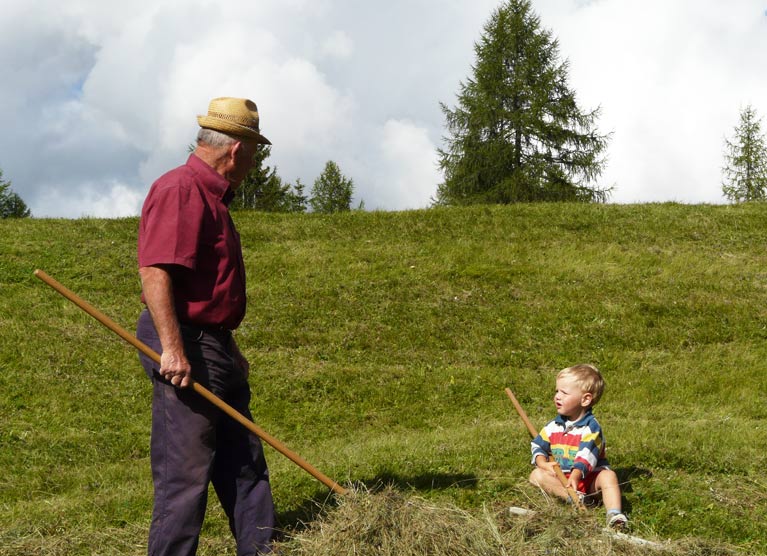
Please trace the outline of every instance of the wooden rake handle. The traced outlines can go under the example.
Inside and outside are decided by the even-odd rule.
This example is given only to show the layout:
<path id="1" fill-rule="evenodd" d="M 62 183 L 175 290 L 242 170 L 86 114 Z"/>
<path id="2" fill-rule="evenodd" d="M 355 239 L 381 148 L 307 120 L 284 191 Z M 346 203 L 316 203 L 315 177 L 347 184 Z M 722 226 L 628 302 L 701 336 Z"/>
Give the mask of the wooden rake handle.
<path id="1" fill-rule="evenodd" d="M 562 486 L 566 489 L 571 501 L 577 509 L 583 511 L 585 507 L 576 492 L 572 487 L 568 487 L 568 480 L 557 463 L 554 468 L 556 474 Z M 529 419 L 526 413 L 510 389 L 506 387 L 505 391 L 528 430 L 529 433 L 534 440 L 538 434 L 538 432 Z M 548 458 L 550 462 L 557 462 L 551 454 Z"/>
<path id="2" fill-rule="evenodd" d="M 338 494 L 347 494 L 347 490 L 321 472 L 290 449 L 280 441 L 265 431 L 199 383 L 192 381 L 190 386 L 193 390 L 243 426 L 332 490 Z M 41 270 L 35 270 L 34 275 L 87 313 L 154 361 L 160 364 L 160 355 L 151 348 L 139 340 L 107 316 Z"/>

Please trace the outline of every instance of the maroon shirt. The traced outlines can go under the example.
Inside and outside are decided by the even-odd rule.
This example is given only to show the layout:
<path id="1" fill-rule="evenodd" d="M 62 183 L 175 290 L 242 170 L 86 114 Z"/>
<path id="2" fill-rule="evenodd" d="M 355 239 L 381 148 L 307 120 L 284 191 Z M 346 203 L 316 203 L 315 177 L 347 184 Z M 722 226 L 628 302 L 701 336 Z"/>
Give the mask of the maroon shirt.
<path id="1" fill-rule="evenodd" d="M 170 265 L 177 316 L 181 323 L 235 329 L 244 317 L 246 305 L 245 274 L 240 239 L 228 210 L 228 205 L 233 196 L 228 181 L 195 155 L 191 155 L 185 164 L 163 175 L 152 185 L 143 205 L 138 236 L 138 266 Z"/>

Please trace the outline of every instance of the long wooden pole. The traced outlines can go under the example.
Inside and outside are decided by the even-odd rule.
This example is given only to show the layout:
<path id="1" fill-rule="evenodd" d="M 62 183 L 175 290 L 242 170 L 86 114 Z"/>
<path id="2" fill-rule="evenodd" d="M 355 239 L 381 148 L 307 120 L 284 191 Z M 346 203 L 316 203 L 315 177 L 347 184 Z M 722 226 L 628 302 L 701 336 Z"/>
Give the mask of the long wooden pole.
<path id="1" fill-rule="evenodd" d="M 199 383 L 192 380 L 190 387 L 200 395 L 275 449 L 338 494 L 347 494 L 347 490 L 325 475 L 286 446 L 280 441 L 265 431 Z M 159 364 L 161 356 L 151 348 L 142 342 L 100 311 L 40 269 L 34 271 L 34 275 L 111 330 L 130 344 Z"/>
<path id="2" fill-rule="evenodd" d="M 525 425 L 533 439 L 538 435 L 538 432 L 529 419 L 526 413 L 510 389 L 506 387 L 505 391 Z M 562 485 L 566 490 L 571 501 L 579 510 L 586 510 L 575 490 L 568 486 L 568 480 L 557 463 L 554 468 L 556 475 Z M 548 458 L 550 462 L 556 462 L 554 457 L 551 454 Z"/>

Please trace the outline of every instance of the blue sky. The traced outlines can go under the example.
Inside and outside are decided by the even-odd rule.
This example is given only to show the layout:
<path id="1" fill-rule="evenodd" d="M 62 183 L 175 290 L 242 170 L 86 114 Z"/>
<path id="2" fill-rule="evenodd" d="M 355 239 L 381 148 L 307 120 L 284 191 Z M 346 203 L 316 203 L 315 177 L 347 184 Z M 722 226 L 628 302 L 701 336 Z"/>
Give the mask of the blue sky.
<path id="1" fill-rule="evenodd" d="M 356 184 L 356 202 L 363 200 L 367 209 L 397 210 L 427 207 L 441 178 L 435 163 L 445 129 L 438 102 L 454 105 L 459 82 L 469 77 L 475 43 L 497 0 L 391 0 L 387 3 L 344 0 L 228 0 L 134 0 L 128 5 L 107 0 L 5 0 L 0 15 L 0 107 L 0 168 L 37 217 L 122 216 L 136 214 L 153 179 L 182 162 L 196 131 L 196 115 L 205 112 L 209 99 L 216 96 L 250 96 L 260 107 L 263 131 L 275 143 L 269 160 L 284 180 L 311 184 L 328 160 L 333 159 Z M 612 202 L 723 202 L 720 180 L 724 137 L 732 133 L 742 107 L 751 103 L 760 115 L 767 115 L 767 6 L 763 0 L 644 0 L 533 0 L 533 7 L 560 42 L 560 54 L 570 62 L 570 81 L 583 108 L 602 107 L 599 131 L 613 133 L 603 184 L 615 186 Z"/>

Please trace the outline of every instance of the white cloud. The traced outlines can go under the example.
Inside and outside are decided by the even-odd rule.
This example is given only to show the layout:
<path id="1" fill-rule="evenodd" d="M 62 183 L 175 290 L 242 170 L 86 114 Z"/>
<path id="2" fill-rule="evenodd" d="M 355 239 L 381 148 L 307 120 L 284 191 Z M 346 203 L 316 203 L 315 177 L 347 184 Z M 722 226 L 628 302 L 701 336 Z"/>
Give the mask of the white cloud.
<path id="1" fill-rule="evenodd" d="M 45 189 L 33 211 L 33 216 L 40 217 L 84 217 L 111 218 L 133 216 L 139 213 L 143 199 L 143 194 L 123 184 L 112 182 L 103 189 L 99 184 L 85 184 L 74 192 L 64 191 L 60 189 Z"/>
<path id="2" fill-rule="evenodd" d="M 767 98 L 767 85 L 762 58 L 767 49 L 767 20 L 762 14 L 762 3 L 755 0 L 720 2 L 716 0 L 650 0 L 640 3 L 629 3 L 618 0 L 585 3 L 579 7 L 565 0 L 539 2 L 544 26 L 551 28 L 560 41 L 560 53 L 571 62 L 571 85 L 577 90 L 582 106 L 587 108 L 602 107 L 601 130 L 615 132 L 608 151 L 609 164 L 604 176 L 606 183 L 617 185 L 613 200 L 619 202 L 653 201 L 722 202 L 720 175 L 723 139 L 735 126 L 740 106 Z M 757 109 L 761 115 L 767 114 L 767 104 Z M 570 10 L 559 10 L 565 4 Z"/>
<path id="3" fill-rule="evenodd" d="M 344 59 L 349 58 L 353 52 L 353 41 L 344 31 L 336 31 L 323 41 L 322 47 L 321 49 L 324 55 Z"/>
<path id="4" fill-rule="evenodd" d="M 407 120 L 388 120 L 383 127 L 380 145 L 384 161 L 383 172 L 376 178 L 377 186 L 373 200 L 379 206 L 390 206 L 395 203 L 402 208 L 423 208 L 429 205 L 435 194 L 437 185 L 441 180 L 437 165 L 436 147 L 429 138 L 427 129 Z"/>

